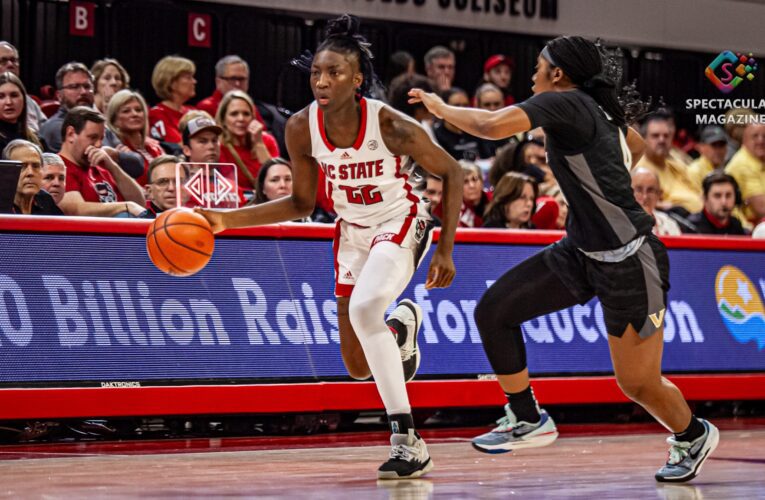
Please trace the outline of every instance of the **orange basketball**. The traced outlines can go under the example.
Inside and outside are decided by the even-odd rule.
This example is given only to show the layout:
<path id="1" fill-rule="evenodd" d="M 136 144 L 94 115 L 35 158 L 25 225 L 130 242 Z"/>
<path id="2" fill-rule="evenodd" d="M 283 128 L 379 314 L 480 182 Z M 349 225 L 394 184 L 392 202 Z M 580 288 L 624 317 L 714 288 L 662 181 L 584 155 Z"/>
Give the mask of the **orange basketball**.
<path id="1" fill-rule="evenodd" d="M 190 276 L 202 270 L 210 259 L 214 249 L 214 235 L 208 222 L 202 215 L 198 214 L 187 208 L 176 208 L 161 213 L 150 226 L 147 236 L 147 251 L 151 260 L 158 269 L 168 274 L 176 276 Z"/>

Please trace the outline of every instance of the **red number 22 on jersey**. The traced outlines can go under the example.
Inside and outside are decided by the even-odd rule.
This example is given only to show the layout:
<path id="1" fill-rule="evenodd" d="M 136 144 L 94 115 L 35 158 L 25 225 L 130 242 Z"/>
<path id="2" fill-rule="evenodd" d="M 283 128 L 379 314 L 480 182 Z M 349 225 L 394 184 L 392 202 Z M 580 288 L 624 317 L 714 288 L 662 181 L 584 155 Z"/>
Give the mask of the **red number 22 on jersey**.
<path id="1" fill-rule="evenodd" d="M 370 205 L 382 202 L 383 200 L 382 195 L 378 187 L 374 185 L 366 185 L 356 186 L 340 185 L 339 188 L 345 192 L 349 203 L 361 205 Z"/>

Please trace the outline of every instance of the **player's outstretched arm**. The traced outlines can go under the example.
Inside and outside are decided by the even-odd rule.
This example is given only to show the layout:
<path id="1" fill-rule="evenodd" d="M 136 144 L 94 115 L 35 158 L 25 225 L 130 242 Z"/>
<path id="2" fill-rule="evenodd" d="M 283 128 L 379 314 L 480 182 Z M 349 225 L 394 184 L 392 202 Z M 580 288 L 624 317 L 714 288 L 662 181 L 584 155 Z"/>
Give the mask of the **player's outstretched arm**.
<path id="1" fill-rule="evenodd" d="M 442 199 L 443 213 L 440 237 L 430 265 L 426 282 L 426 289 L 448 287 L 454 279 L 456 272 L 452 257 L 455 236 L 462 201 L 463 185 L 463 176 L 462 169 L 455 159 L 448 154 L 439 146 L 433 143 L 422 127 L 392 110 L 386 108 L 381 112 L 380 119 L 385 144 L 392 153 L 399 155 L 408 155 L 429 172 L 441 177 L 443 181 L 443 195 Z"/>
<path id="2" fill-rule="evenodd" d="M 479 137 L 490 139 L 502 139 L 531 129 L 531 123 L 525 112 L 516 106 L 510 106 L 494 111 L 490 111 L 474 108 L 457 107 L 448 105 L 434 93 L 429 93 L 417 88 L 409 90 L 409 103 L 414 104 L 420 102 L 425 105 L 428 110 L 436 116 L 445 120 L 466 132 Z"/>
<path id="3" fill-rule="evenodd" d="M 293 192 L 290 196 L 258 205 L 232 210 L 211 210 L 198 208 L 194 210 L 206 217 L 212 226 L 213 232 L 217 233 L 227 229 L 263 225 L 294 220 L 308 216 L 314 211 L 317 186 L 318 167 L 311 155 L 311 147 L 307 108 L 289 119 L 286 128 L 286 141 L 291 160 L 293 183 Z"/>

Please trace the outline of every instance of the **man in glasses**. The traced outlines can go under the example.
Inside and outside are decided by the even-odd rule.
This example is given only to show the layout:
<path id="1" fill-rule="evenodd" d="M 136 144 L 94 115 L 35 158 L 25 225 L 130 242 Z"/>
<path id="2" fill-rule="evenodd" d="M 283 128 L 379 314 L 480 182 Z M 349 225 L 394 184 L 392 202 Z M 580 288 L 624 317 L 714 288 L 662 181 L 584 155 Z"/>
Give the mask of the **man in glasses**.
<path id="1" fill-rule="evenodd" d="M 163 212 L 178 206 L 177 199 L 177 194 L 181 187 L 188 180 L 188 167 L 182 164 L 178 172 L 180 179 L 176 178 L 176 167 L 179 163 L 176 157 L 168 155 L 163 155 L 156 158 L 150 163 L 148 173 L 148 183 L 146 187 L 148 201 L 147 207 L 154 215 L 158 215 Z M 181 206 L 185 203 L 185 199 L 181 199 Z M 187 197 L 188 195 L 182 193 L 182 197 Z"/>
<path id="2" fill-rule="evenodd" d="M 227 55 L 219 60 L 215 66 L 216 75 L 215 80 L 216 89 L 212 95 L 200 101 L 197 105 L 197 109 L 205 111 L 213 117 L 215 117 L 221 101 L 225 94 L 233 90 L 240 90 L 248 94 L 249 82 L 249 67 L 247 62 L 237 55 Z M 259 122 L 263 120 L 258 116 Z"/>
<path id="3" fill-rule="evenodd" d="M 55 76 L 56 94 L 60 104 L 60 109 L 40 127 L 40 137 L 44 142 L 45 150 L 49 152 L 58 153 L 62 146 L 62 125 L 69 110 L 79 106 L 94 108 L 94 79 L 88 68 L 82 63 L 73 61 L 65 64 L 59 68 Z M 142 157 L 137 153 L 129 151 L 121 152 L 109 147 L 103 147 L 104 151 L 131 177 L 136 178 L 143 174 L 144 166 Z"/>
<path id="4" fill-rule="evenodd" d="M 6 41 L 0 41 L 0 73 L 9 72 L 13 73 L 15 76 L 20 77 L 20 59 L 18 51 L 15 46 Z M 47 118 L 37 103 L 34 99 L 29 98 L 27 101 L 27 125 L 36 133 L 38 133 L 40 126 L 45 122 Z"/>
<path id="5" fill-rule="evenodd" d="M 676 219 L 672 218 L 668 213 L 657 209 L 657 205 L 662 195 L 662 191 L 659 178 L 655 171 L 645 167 L 637 167 L 631 171 L 631 183 L 634 196 L 636 200 L 645 211 L 654 218 L 655 222 L 652 232 L 658 236 L 676 236 L 682 234 L 683 231 Z M 690 232 L 692 228 L 688 227 L 686 232 Z"/>
<path id="6" fill-rule="evenodd" d="M 47 150 L 54 152 L 60 151 L 62 142 L 61 133 L 61 127 L 68 110 L 77 106 L 93 107 L 94 101 L 94 81 L 89 69 L 83 64 L 79 62 L 69 62 L 60 67 L 55 76 L 56 94 L 60 104 L 59 110 L 47 120 L 40 129 L 40 137 L 44 140 Z"/>
<path id="7" fill-rule="evenodd" d="M 241 90 L 249 95 L 249 79 L 250 71 L 248 63 L 237 55 L 227 55 L 219 60 L 215 65 L 216 75 L 215 81 L 216 89 L 212 95 L 202 100 L 197 104 L 196 108 L 207 112 L 211 117 L 216 118 L 218 108 L 225 94 L 233 90 Z M 289 116 L 289 111 L 270 103 L 254 98 L 255 105 L 254 116 L 277 141 L 280 151 L 286 151 L 285 133 L 286 121 Z"/>

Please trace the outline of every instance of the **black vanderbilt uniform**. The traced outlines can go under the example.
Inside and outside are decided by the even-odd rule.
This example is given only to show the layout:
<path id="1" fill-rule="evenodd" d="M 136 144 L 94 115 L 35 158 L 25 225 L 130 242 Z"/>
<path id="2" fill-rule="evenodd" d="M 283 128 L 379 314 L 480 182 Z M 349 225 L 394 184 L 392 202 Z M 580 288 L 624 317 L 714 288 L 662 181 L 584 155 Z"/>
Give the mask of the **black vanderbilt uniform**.
<path id="1" fill-rule="evenodd" d="M 610 335 L 621 336 L 630 323 L 644 339 L 662 326 L 668 287 L 669 263 L 665 247 L 651 232 L 655 221 L 639 205 L 633 196 L 629 172 L 631 157 L 626 142 L 626 128 L 618 128 L 591 96 L 579 90 L 538 94 L 518 105 L 528 116 L 533 128 L 542 127 L 545 131 L 548 162 L 570 206 L 566 227 L 567 237 L 547 248 L 540 254 L 546 266 L 518 266 L 523 280 L 536 279 L 526 273 L 553 272 L 569 292 L 560 291 L 557 302 L 541 300 L 557 309 L 572 306 L 571 298 L 582 304 L 597 295 L 603 307 L 605 323 Z M 525 287 L 529 293 L 550 296 L 555 290 Z M 514 279 L 512 270 L 503 278 Z M 534 311 L 543 314 L 550 311 Z"/>

